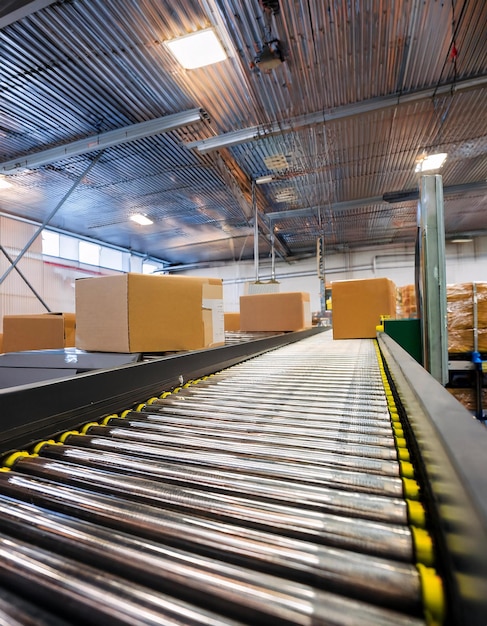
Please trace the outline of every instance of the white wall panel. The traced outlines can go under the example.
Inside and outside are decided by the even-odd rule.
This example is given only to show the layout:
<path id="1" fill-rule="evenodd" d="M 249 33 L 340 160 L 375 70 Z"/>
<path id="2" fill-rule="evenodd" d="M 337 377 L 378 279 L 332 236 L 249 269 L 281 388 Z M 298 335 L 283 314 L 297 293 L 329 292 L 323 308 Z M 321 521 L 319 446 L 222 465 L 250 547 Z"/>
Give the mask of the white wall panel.
<path id="1" fill-rule="evenodd" d="M 386 277 L 394 281 L 397 287 L 414 283 L 414 246 L 409 246 L 384 247 L 379 250 L 368 249 L 329 255 L 325 259 L 325 273 L 327 285 L 331 282 L 341 280 Z M 457 283 L 475 281 L 487 281 L 487 237 L 475 239 L 472 244 L 447 244 L 446 249 L 447 283 Z M 312 258 L 291 264 L 278 261 L 276 265 L 276 274 L 281 286 L 279 291 L 304 291 L 310 293 L 312 311 L 320 310 L 320 283 L 317 277 L 316 259 Z M 254 262 L 242 262 L 225 265 L 186 271 L 187 275 L 212 276 L 222 278 L 224 282 L 224 307 L 227 312 L 238 311 L 240 295 L 244 295 L 244 282 L 255 280 Z M 265 261 L 261 265 L 260 279 L 270 280 L 270 264 Z"/>

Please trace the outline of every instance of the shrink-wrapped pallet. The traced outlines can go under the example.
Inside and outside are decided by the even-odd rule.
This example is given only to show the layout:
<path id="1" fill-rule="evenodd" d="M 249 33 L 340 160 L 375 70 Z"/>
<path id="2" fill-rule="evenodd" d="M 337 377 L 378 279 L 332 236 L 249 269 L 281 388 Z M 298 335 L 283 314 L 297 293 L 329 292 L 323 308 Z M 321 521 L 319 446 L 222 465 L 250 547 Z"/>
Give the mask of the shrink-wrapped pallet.
<path id="1" fill-rule="evenodd" d="M 487 352 L 487 282 L 463 283 L 447 285 L 447 315 L 448 337 L 448 352 L 453 353 L 472 352 L 475 348 L 475 334 L 477 333 L 478 342 L 477 349 L 481 352 Z M 476 326 L 474 311 L 476 306 Z"/>
<path id="2" fill-rule="evenodd" d="M 416 294 L 414 285 L 407 285 L 399 288 L 400 295 L 401 299 L 401 308 L 402 312 L 401 316 L 405 318 L 413 318 L 417 317 Z"/>
<path id="3" fill-rule="evenodd" d="M 477 283 L 464 283 L 447 285 L 447 303 L 448 329 L 474 329 L 474 285 L 475 285 L 477 304 L 477 328 L 487 328 L 487 283 L 483 282 Z"/>
<path id="4" fill-rule="evenodd" d="M 452 329 L 448 331 L 448 353 L 464 353 L 474 351 L 474 329 Z M 480 352 L 487 352 L 487 328 L 481 328 L 477 330 L 478 342 L 477 350 Z"/>
<path id="5" fill-rule="evenodd" d="M 448 391 L 468 410 L 473 412 L 476 411 L 476 396 L 474 388 L 448 388 Z M 482 389 L 482 406 L 487 407 L 487 389 Z"/>

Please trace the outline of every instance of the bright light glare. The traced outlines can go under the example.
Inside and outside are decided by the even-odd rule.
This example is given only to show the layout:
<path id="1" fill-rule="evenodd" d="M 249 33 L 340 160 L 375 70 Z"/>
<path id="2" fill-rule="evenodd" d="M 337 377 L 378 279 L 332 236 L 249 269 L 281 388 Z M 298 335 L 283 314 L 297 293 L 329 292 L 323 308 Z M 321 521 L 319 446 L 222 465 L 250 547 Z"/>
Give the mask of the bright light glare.
<path id="1" fill-rule="evenodd" d="M 146 216 L 141 214 L 135 214 L 130 216 L 130 219 L 135 222 L 139 224 L 144 226 L 153 224 L 153 221 Z"/>
<path id="2" fill-rule="evenodd" d="M 433 170 L 440 169 L 444 163 L 447 157 L 447 153 L 440 153 L 427 156 L 416 164 L 416 172 L 420 172 L 429 171 Z"/>
<path id="3" fill-rule="evenodd" d="M 219 62 L 226 59 L 227 55 L 223 47 L 212 29 L 204 29 L 167 42 L 166 44 L 179 63 L 186 69 L 194 69 Z"/>
<path id="4" fill-rule="evenodd" d="M 11 188 L 13 185 L 4 178 L 5 177 L 0 176 L 0 189 L 4 189 Z"/>

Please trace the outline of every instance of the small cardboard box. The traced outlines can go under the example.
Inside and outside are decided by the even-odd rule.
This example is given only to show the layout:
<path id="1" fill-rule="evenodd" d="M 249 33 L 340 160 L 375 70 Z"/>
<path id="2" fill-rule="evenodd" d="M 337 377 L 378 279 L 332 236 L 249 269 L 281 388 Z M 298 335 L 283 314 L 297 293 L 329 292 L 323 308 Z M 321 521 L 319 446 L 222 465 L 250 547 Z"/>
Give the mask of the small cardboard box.
<path id="1" fill-rule="evenodd" d="M 30 350 L 53 349 L 58 349 L 66 347 L 73 347 L 75 343 L 75 313 L 47 313 L 36 315 L 8 315 L 3 317 L 3 349 L 4 353 Z"/>
<path id="2" fill-rule="evenodd" d="M 224 313 L 224 325 L 225 331 L 240 331 L 240 313 L 232 312 L 230 313 Z"/>
<path id="3" fill-rule="evenodd" d="M 159 352 L 203 349 L 224 344 L 223 288 L 221 279 L 180 276 L 156 276 L 130 273 L 122 275 L 77 279 L 75 285 L 77 325 L 76 334 L 76 346 L 81 349 L 91 351 L 128 353 L 133 352 Z"/>
<path id="4" fill-rule="evenodd" d="M 281 332 L 301 330 L 312 326 L 310 303 L 310 294 L 303 292 L 286 292 L 282 293 L 272 293 L 240 296 L 240 330 L 249 332 L 270 331 Z"/>
<path id="5" fill-rule="evenodd" d="M 377 333 L 376 328 L 381 322 L 381 316 L 387 316 L 392 319 L 396 319 L 396 286 L 389 278 L 375 278 L 371 279 L 338 281 L 332 283 L 333 329 L 333 339 L 375 338 Z"/>

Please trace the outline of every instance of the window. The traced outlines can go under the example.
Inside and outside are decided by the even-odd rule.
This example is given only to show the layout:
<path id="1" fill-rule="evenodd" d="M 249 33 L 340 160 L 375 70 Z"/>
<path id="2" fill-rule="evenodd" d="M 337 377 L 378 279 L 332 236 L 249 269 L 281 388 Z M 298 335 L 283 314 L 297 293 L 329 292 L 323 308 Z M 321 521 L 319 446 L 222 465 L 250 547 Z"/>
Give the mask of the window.
<path id="1" fill-rule="evenodd" d="M 102 245 L 100 255 L 100 265 L 103 267 L 112 269 L 120 271 L 123 271 L 124 265 L 123 253 L 121 251 L 104 247 Z"/>
<path id="2" fill-rule="evenodd" d="M 79 262 L 86 264 L 100 266 L 100 245 L 94 244 L 84 241 L 79 241 Z"/>
<path id="3" fill-rule="evenodd" d="M 60 257 L 60 238 L 59 234 L 48 230 L 42 230 L 42 254 L 50 256 Z"/>
<path id="4" fill-rule="evenodd" d="M 155 272 L 159 269 L 158 266 L 150 263 L 145 263 L 144 261 L 142 268 L 142 272 L 145 274 L 151 274 Z"/>

